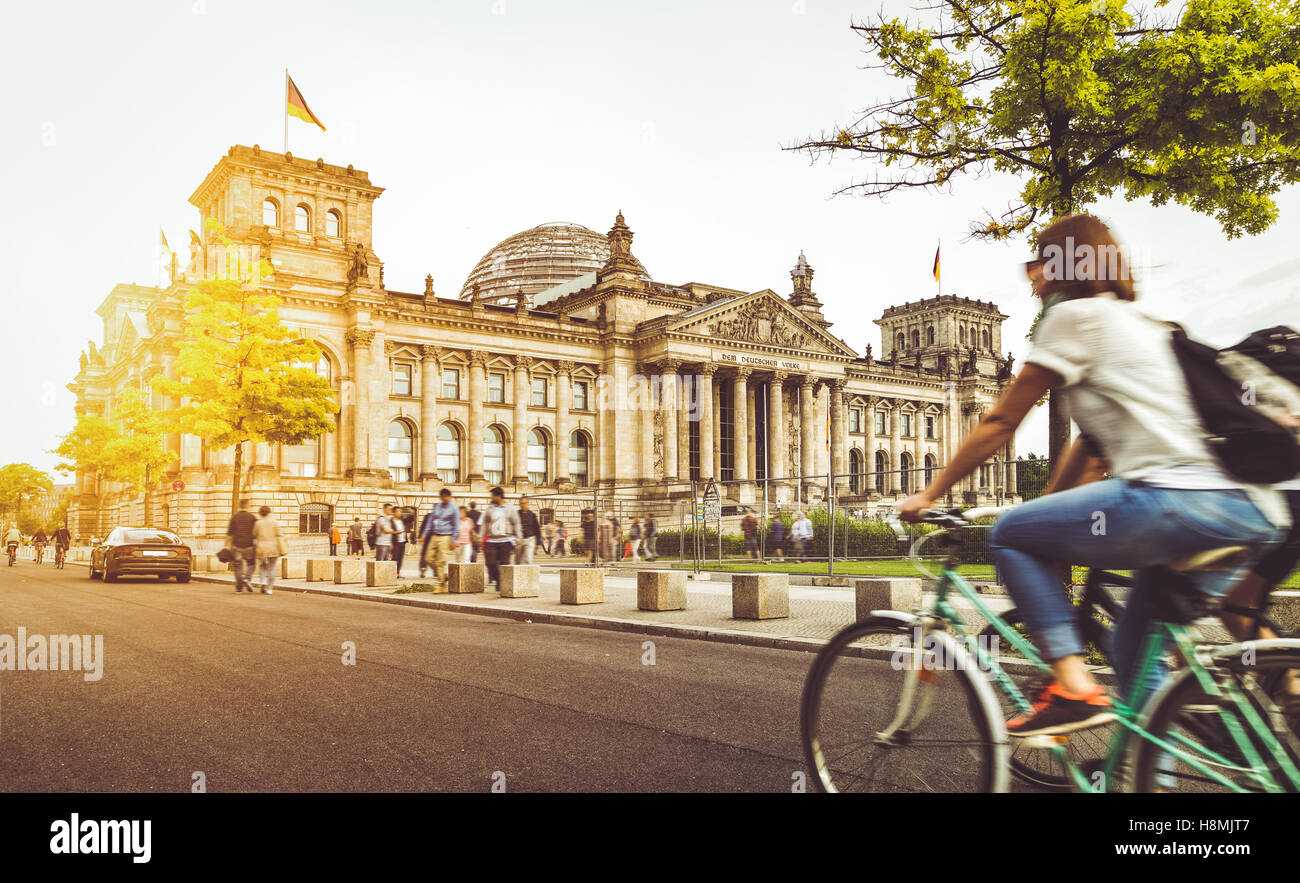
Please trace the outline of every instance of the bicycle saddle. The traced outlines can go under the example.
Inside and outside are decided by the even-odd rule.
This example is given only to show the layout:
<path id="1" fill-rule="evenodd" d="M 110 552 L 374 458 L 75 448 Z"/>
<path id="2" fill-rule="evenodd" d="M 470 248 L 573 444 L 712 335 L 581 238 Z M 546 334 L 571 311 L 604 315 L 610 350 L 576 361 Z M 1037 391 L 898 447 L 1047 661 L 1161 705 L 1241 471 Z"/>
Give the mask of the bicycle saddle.
<path id="1" fill-rule="evenodd" d="M 1250 547 L 1240 545 L 1232 545 L 1207 550 L 1170 561 L 1164 565 L 1167 569 L 1179 573 L 1187 573 L 1199 571 L 1212 571 L 1233 569 L 1241 564 Z"/>

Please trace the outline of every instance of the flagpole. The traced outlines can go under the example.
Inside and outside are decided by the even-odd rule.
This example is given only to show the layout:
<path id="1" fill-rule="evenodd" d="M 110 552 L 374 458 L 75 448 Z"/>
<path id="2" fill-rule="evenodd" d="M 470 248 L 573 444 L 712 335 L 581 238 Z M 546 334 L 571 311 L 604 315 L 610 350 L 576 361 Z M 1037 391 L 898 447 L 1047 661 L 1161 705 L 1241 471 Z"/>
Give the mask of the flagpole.
<path id="1" fill-rule="evenodd" d="M 937 296 L 941 296 L 941 237 L 938 238 L 936 250 L 936 276 Z"/>
<path id="2" fill-rule="evenodd" d="M 284 152 L 288 153 L 287 141 L 288 121 L 288 100 L 289 76 L 286 67 L 285 72 L 285 80 L 284 105 L 283 109 L 284 115 Z"/>

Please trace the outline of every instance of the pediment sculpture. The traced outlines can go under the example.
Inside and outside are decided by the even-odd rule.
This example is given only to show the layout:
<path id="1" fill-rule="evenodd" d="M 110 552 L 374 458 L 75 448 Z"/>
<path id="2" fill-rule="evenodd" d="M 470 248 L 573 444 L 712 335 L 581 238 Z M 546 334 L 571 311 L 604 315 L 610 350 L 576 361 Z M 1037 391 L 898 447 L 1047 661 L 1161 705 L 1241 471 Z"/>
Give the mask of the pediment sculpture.
<path id="1" fill-rule="evenodd" d="M 753 301 L 735 313 L 714 322 L 712 326 L 712 336 L 732 340 L 768 344 L 787 348 L 804 350 L 816 347 L 821 350 L 820 342 L 770 301 Z"/>

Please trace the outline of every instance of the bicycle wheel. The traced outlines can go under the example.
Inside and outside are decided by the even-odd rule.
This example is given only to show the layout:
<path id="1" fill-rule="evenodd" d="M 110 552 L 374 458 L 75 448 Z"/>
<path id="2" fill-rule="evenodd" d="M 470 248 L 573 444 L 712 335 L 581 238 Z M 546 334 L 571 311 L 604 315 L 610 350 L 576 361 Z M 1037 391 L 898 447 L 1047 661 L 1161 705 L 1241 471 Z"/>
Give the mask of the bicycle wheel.
<path id="1" fill-rule="evenodd" d="M 1073 786 L 1064 764 L 1053 750 L 1032 746 L 1022 739 L 1011 739 L 1009 747 L 1009 771 L 1017 779 L 1048 791 L 1070 792 Z M 1118 725 L 1108 724 L 1071 733 L 1065 747 L 1070 762 L 1086 771 L 1099 766 L 1107 755 Z M 1005 667 L 1004 671 L 1024 696 L 1032 702 L 1049 677 L 1044 671 L 1022 671 L 1017 667 Z M 995 689 L 1004 720 L 1017 716 L 1022 712 L 1008 695 Z M 1004 622 L 1032 640 L 1016 608 L 1012 608 L 999 615 Z M 1001 636 L 992 625 L 987 625 L 978 636 L 989 647 L 997 646 L 991 642 Z M 1094 611 L 1094 622 L 1097 629 L 1108 628 L 1110 624 L 1103 611 Z M 1090 643 L 1101 637 L 1099 630 L 1085 636 Z"/>
<path id="2" fill-rule="evenodd" d="M 919 792 L 983 792 L 1006 789 L 1005 739 L 1000 720 L 991 717 L 997 707 L 987 680 L 948 634 L 934 631 L 924 636 L 903 620 L 876 618 L 852 625 L 838 633 L 816 657 L 805 682 L 801 704 L 801 729 L 804 751 L 816 787 L 823 791 Z"/>
<path id="3" fill-rule="evenodd" d="M 1249 725 L 1235 703 L 1208 695 L 1191 669 L 1180 673 L 1149 701 L 1144 726 L 1153 736 L 1179 745 L 1232 784 L 1220 782 L 1183 760 L 1161 750 L 1155 743 L 1138 735 L 1133 757 L 1134 790 L 1140 792 L 1265 792 L 1269 781 L 1285 792 L 1300 791 L 1300 786 L 1276 758 L 1265 750 L 1263 737 Z M 1290 713 L 1278 705 L 1282 679 L 1294 672 L 1300 675 L 1300 640 L 1261 642 L 1275 646 L 1256 646 L 1253 660 L 1247 661 L 1241 653 L 1246 644 L 1217 653 L 1211 671 L 1221 682 L 1230 682 L 1241 692 L 1283 748 L 1293 767 L 1300 768 L 1300 713 Z M 1235 719 L 1264 763 L 1264 768 L 1253 775 L 1241 768 L 1250 766 L 1245 753 L 1230 734 L 1227 718 Z"/>

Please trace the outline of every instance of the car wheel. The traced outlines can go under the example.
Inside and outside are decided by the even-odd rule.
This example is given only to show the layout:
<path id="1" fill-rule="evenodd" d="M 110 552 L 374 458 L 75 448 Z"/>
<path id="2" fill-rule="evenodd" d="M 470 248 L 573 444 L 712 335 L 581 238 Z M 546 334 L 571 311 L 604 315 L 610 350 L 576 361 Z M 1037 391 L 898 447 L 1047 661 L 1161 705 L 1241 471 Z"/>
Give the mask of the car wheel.
<path id="1" fill-rule="evenodd" d="M 117 575 L 109 570 L 107 564 L 103 573 L 102 578 L 105 583 L 113 583 L 117 581 Z"/>

